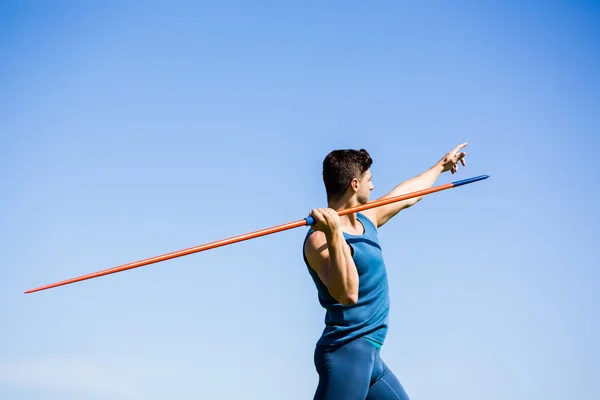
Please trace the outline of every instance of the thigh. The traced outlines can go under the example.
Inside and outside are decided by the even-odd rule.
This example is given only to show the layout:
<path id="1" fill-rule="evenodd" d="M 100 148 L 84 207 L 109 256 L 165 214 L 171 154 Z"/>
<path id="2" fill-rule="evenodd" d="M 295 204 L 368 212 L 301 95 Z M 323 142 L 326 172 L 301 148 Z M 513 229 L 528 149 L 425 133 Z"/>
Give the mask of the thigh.
<path id="1" fill-rule="evenodd" d="M 393 372 L 381 360 L 382 370 L 381 375 L 370 388 L 367 395 L 366 400 L 409 400 L 408 396 L 401 384 Z"/>
<path id="2" fill-rule="evenodd" d="M 313 400 L 365 400 L 369 389 L 375 356 L 374 347 L 364 339 L 358 339 L 333 351 L 328 351 L 318 348 L 315 352 L 315 364 L 320 380 Z"/>

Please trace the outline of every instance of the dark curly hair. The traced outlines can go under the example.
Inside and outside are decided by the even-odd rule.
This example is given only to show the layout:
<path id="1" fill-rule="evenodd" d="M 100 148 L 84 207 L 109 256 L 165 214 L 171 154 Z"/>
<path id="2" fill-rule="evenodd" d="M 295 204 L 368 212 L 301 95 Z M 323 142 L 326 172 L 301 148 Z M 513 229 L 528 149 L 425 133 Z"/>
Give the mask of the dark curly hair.
<path id="1" fill-rule="evenodd" d="M 373 161 L 368 152 L 364 149 L 356 150 L 345 149 L 343 150 L 335 150 L 329 153 L 325 158 L 323 162 L 323 179 L 325 186 L 328 201 L 337 199 L 343 195 L 353 179 L 361 177 L 371 166 Z"/>

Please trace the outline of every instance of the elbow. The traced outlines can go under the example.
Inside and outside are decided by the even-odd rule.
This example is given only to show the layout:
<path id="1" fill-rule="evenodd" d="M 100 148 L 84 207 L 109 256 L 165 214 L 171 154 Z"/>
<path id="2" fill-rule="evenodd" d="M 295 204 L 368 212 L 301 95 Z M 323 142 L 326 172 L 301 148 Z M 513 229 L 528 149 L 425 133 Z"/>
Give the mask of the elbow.
<path id="1" fill-rule="evenodd" d="M 341 296 L 336 300 L 340 301 L 338 302 L 344 306 L 350 306 L 355 305 L 358 301 L 358 293 L 346 293 Z"/>
<path id="2" fill-rule="evenodd" d="M 330 286 L 329 290 L 330 294 L 336 301 L 344 306 L 352 306 L 358 302 L 358 289 L 350 289 L 342 290 L 344 289 L 333 290 Z"/>

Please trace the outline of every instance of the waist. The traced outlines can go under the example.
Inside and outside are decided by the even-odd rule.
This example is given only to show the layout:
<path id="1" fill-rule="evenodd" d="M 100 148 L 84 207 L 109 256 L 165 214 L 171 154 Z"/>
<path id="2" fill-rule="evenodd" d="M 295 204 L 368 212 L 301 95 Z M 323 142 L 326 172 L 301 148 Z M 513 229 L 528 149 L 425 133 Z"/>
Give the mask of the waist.
<path id="1" fill-rule="evenodd" d="M 373 304 L 368 307 L 332 307 L 327 310 L 325 318 L 325 327 L 317 344 L 324 345 L 341 345 L 359 337 L 367 337 L 378 343 L 383 344 L 388 331 L 389 300 L 386 298 L 375 304 Z"/>

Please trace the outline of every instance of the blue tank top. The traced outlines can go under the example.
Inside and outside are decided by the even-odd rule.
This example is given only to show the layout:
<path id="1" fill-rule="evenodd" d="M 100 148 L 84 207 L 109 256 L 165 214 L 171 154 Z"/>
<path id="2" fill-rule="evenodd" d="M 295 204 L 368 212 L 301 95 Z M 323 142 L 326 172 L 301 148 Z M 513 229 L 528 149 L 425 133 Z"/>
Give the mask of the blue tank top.
<path id="1" fill-rule="evenodd" d="M 361 337 L 383 345 L 387 333 L 389 308 L 390 304 L 387 274 L 381 248 L 379 244 L 376 227 L 370 219 L 359 212 L 357 217 L 364 227 L 364 231 L 362 235 L 343 234 L 352 251 L 352 256 L 358 271 L 359 281 L 358 301 L 355 305 L 344 306 L 332 297 L 316 272 L 311 269 L 305 254 L 304 260 L 318 292 L 318 298 L 321 305 L 326 310 L 325 321 L 325 327 L 316 345 L 339 346 Z M 304 242 L 314 230 L 309 229 Z"/>

